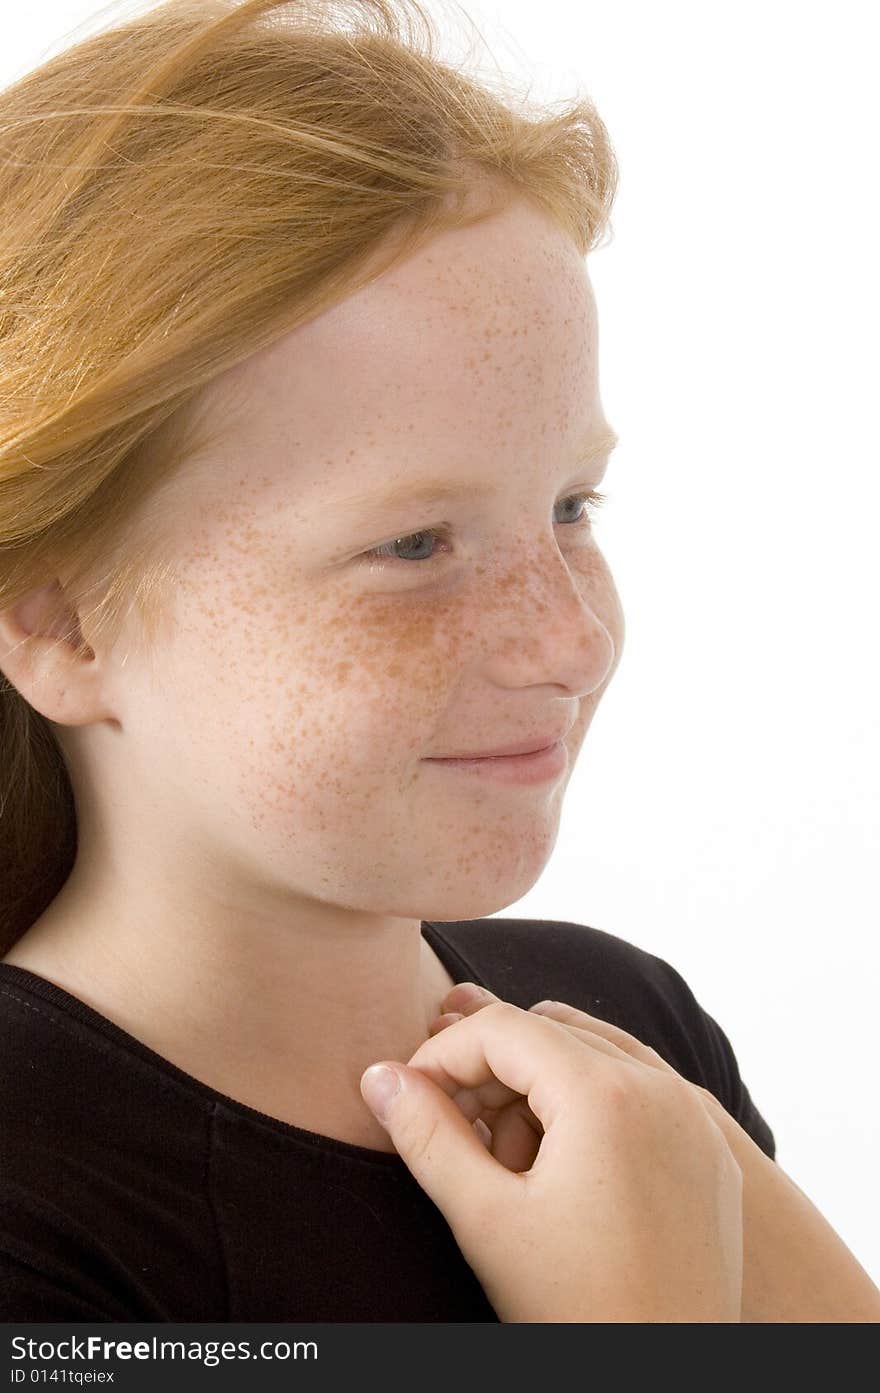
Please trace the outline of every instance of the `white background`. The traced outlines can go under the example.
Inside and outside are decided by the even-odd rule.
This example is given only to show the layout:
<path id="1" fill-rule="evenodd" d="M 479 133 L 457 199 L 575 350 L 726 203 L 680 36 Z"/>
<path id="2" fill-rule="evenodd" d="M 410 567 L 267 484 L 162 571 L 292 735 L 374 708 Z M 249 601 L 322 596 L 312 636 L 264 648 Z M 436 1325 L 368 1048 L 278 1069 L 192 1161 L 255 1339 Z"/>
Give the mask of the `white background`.
<path id="1" fill-rule="evenodd" d="M 776 1134 L 779 1160 L 880 1284 L 880 1213 L 875 1199 L 879 1135 L 876 1043 L 880 846 L 878 633 L 880 498 L 878 434 L 877 87 L 872 3 L 739 0 L 735 5 L 692 0 L 464 1 L 489 46 L 475 61 L 532 84 L 532 99 L 590 95 L 609 130 L 622 171 L 610 242 L 587 261 L 599 308 L 601 390 L 606 415 L 622 437 L 601 487 L 610 500 L 595 523 L 627 614 L 627 638 L 621 665 L 597 713 L 572 778 L 556 851 L 536 887 L 501 915 L 574 920 L 612 932 L 672 962 L 730 1037 L 751 1095 Z M 97 5 L 45 0 L 37 8 L 3 15 L 0 81 L 7 82 L 48 55 Z M 451 51 L 464 52 L 467 30 L 455 25 Z M 449 12 L 426 0 L 442 26 Z"/>

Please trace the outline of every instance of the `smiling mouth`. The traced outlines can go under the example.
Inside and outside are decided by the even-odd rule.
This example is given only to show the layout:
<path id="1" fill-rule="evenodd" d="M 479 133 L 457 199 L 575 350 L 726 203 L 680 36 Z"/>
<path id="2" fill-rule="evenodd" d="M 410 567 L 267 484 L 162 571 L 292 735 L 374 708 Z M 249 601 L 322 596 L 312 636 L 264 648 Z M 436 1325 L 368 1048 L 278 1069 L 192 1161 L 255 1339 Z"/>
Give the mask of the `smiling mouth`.
<path id="1" fill-rule="evenodd" d="M 572 727 L 559 734 L 549 733 L 548 735 L 518 742 L 514 742 L 490 749 L 456 753 L 451 755 L 429 758 L 438 759 L 471 760 L 478 759 L 501 758 L 513 756 L 527 755 L 545 750 L 562 743 Z"/>
<path id="2" fill-rule="evenodd" d="M 562 741 L 556 741 L 551 744 L 525 753 L 506 755 L 432 758 L 425 761 L 452 772 L 463 772 L 474 777 L 483 777 L 510 784 L 537 784 L 558 779 L 568 767 L 568 749 Z"/>

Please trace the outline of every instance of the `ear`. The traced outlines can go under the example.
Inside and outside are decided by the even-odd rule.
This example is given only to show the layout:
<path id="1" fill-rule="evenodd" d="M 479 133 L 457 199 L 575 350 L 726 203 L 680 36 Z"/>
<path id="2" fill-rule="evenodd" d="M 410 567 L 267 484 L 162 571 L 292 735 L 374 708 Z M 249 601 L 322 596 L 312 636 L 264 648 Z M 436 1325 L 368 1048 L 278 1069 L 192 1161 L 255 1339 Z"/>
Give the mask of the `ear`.
<path id="1" fill-rule="evenodd" d="M 78 727 L 114 717 L 107 707 L 101 681 L 106 685 L 106 671 L 92 649 L 83 639 L 76 610 L 69 605 L 59 581 L 55 580 L 31 592 L 10 608 L 0 611 L 0 669 L 28 704 L 53 723 Z"/>

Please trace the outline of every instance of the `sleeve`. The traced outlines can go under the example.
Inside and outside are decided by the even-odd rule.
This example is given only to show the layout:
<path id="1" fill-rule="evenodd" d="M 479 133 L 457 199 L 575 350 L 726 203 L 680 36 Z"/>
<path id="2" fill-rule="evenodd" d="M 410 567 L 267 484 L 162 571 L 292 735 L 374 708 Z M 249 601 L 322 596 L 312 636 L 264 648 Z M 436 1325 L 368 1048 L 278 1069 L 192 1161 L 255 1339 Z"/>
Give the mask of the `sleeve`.
<path id="1" fill-rule="evenodd" d="M 757 1108 L 741 1075 L 733 1048 L 723 1029 L 711 1015 L 702 1008 L 685 980 L 668 962 L 654 956 L 653 963 L 656 980 L 668 1008 L 673 1013 L 667 1029 L 663 1032 L 665 1047 L 654 1045 L 684 1077 L 708 1089 L 770 1159 L 777 1159 L 774 1133 Z"/>
<path id="2" fill-rule="evenodd" d="M 740 1075 L 737 1062 L 731 1044 L 720 1026 L 706 1011 L 701 1011 L 709 1055 L 714 1056 L 716 1076 L 723 1080 L 722 1088 L 709 1088 L 743 1129 L 770 1159 L 776 1159 L 776 1143 L 772 1130 L 755 1105 L 747 1087 Z"/>
<path id="3" fill-rule="evenodd" d="M 527 1008 L 542 996 L 567 1002 L 592 1015 L 608 1020 L 656 1050 L 681 1076 L 711 1092 L 763 1152 L 775 1161 L 775 1141 L 772 1131 L 756 1107 L 740 1074 L 734 1051 L 721 1026 L 702 1008 L 683 976 L 666 960 L 627 940 L 594 926 L 567 920 L 505 919 L 466 921 L 468 932 L 465 948 L 467 970 L 503 997 Z"/>
<path id="4" fill-rule="evenodd" d="M 31 1267 L 0 1249 L 0 1322 L 108 1322 L 118 1319 L 78 1295 L 66 1290 L 50 1276 Z"/>

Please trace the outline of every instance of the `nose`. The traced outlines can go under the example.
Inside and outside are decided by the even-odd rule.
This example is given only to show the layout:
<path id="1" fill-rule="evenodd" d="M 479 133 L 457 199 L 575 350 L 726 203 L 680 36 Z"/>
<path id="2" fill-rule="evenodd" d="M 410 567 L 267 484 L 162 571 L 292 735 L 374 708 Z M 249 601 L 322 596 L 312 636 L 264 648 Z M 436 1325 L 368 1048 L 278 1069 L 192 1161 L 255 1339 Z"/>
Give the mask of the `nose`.
<path id="1" fill-rule="evenodd" d="M 549 684 L 560 685 L 573 695 L 588 696 L 607 682 L 617 659 L 615 636 L 600 616 L 617 611 L 609 595 L 610 580 L 606 567 L 595 565 L 582 550 L 579 564 L 572 563 L 554 546 L 539 544 L 518 549 L 519 565 L 495 574 L 495 592 L 484 609 L 489 675 L 502 686 Z"/>

